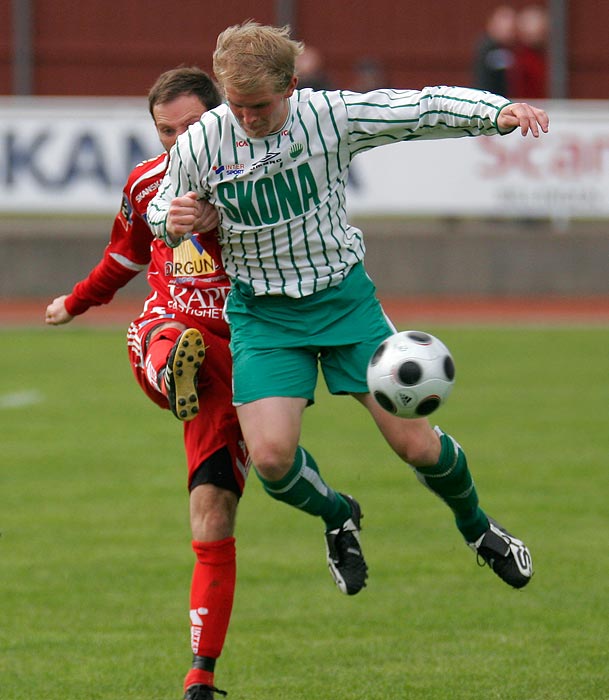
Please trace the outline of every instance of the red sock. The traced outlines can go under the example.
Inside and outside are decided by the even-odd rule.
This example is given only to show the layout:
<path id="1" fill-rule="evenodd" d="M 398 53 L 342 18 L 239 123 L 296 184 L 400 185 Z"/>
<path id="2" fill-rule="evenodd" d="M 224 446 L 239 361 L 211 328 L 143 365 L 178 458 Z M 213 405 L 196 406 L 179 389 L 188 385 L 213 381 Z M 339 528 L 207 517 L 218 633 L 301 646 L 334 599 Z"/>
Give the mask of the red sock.
<path id="1" fill-rule="evenodd" d="M 193 573 L 190 598 L 191 644 L 193 653 L 197 656 L 217 659 L 222 651 L 231 615 L 234 597 L 236 574 L 236 558 L 235 539 L 230 537 L 216 542 L 203 542 L 193 541 L 192 546 L 197 558 Z M 198 683 L 213 685 L 213 672 L 192 668 L 186 676 L 184 687 Z"/>
<path id="2" fill-rule="evenodd" d="M 152 340 L 149 344 L 145 358 L 145 366 L 147 378 L 149 382 L 155 389 L 160 391 L 165 395 L 164 386 L 159 387 L 158 382 L 158 374 L 162 368 L 166 366 L 168 355 L 182 332 L 179 328 L 169 327 L 159 332 Z"/>
<path id="3" fill-rule="evenodd" d="M 214 674 L 215 673 L 193 668 L 187 674 L 184 681 L 184 690 L 186 691 L 190 686 L 199 684 L 214 687 Z"/>

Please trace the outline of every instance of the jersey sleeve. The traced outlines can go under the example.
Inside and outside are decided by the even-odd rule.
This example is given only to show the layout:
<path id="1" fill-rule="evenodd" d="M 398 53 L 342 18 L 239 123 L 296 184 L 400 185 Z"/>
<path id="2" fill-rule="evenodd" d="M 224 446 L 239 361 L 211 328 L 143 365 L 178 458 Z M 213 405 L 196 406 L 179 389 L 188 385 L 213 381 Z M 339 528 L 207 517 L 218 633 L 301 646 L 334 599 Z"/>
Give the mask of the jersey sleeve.
<path id="1" fill-rule="evenodd" d="M 65 306 L 68 313 L 73 316 L 79 315 L 85 312 L 92 306 L 97 306 L 109 303 L 119 289 L 123 287 L 140 272 L 145 269 L 150 261 L 150 245 L 153 237 L 144 219 L 134 208 L 126 187 L 123 193 L 123 203 L 120 211 L 114 221 L 109 242 L 100 261 L 90 272 L 85 279 L 78 282 L 66 299 Z"/>
<path id="2" fill-rule="evenodd" d="M 151 200 L 147 208 L 147 218 L 148 224 L 154 236 L 162 240 L 170 247 L 176 247 L 181 241 L 175 242 L 170 239 L 166 224 L 169 207 L 173 198 L 182 196 L 189 192 L 195 192 L 202 198 L 206 198 L 210 195 L 201 182 L 201 172 L 208 163 L 203 163 L 205 148 L 201 148 L 206 140 L 206 132 L 205 121 L 206 113 L 198 124 L 193 125 L 184 133 L 179 136 L 170 152 L 169 163 L 164 178 L 159 187 L 155 197 Z"/>
<path id="3" fill-rule="evenodd" d="M 342 95 L 346 108 L 352 155 L 377 146 L 403 141 L 498 134 L 497 121 L 499 113 L 510 102 L 504 97 L 476 89 L 458 87 L 436 86 L 415 90 L 377 90 L 364 94 L 342 91 Z"/>

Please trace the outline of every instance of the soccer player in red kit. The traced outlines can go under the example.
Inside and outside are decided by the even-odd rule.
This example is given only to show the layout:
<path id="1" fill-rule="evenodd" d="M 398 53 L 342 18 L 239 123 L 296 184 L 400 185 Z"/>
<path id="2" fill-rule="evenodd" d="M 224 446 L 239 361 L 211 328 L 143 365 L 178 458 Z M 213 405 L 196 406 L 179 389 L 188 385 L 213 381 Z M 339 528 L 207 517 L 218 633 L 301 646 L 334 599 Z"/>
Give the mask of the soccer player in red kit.
<path id="1" fill-rule="evenodd" d="M 179 135 L 222 100 L 215 84 L 207 74 L 195 67 L 174 69 L 162 74 L 148 93 L 150 111 L 165 153 L 135 166 L 124 188 L 121 210 L 116 217 L 103 258 L 69 294 L 57 297 L 46 309 L 46 324 L 63 325 L 95 305 L 110 303 L 115 293 L 147 266 L 150 291 L 140 316 L 131 323 L 128 332 L 128 352 L 134 375 L 147 396 L 164 409 L 170 409 L 184 424 L 184 441 L 187 460 L 192 544 L 196 556 L 190 594 L 190 622 L 193 663 L 183 683 L 187 700 L 213 700 L 215 693 L 226 694 L 214 687 L 214 666 L 222 650 L 232 610 L 236 575 L 236 561 L 234 531 L 237 505 L 245 484 L 249 463 L 232 400 L 232 370 L 228 326 L 222 315 L 229 284 L 223 268 L 216 233 L 217 216 L 212 206 L 200 203 L 196 231 L 192 237 L 173 248 L 154 238 L 146 222 L 146 209 L 163 178 L 168 162 L 168 152 Z"/>

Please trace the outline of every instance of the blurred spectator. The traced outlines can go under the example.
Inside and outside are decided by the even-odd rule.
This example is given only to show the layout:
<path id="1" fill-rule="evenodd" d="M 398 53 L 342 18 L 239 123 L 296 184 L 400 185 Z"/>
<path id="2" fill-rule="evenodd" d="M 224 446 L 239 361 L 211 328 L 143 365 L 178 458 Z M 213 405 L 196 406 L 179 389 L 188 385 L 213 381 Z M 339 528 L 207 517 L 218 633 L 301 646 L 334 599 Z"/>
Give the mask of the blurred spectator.
<path id="1" fill-rule="evenodd" d="M 354 67 L 354 83 L 351 90 L 364 93 L 382 87 L 385 83 L 385 74 L 382 65 L 377 59 L 370 57 L 364 57 L 357 61 Z"/>
<path id="2" fill-rule="evenodd" d="M 515 61 L 511 79 L 511 96 L 520 99 L 542 99 L 548 97 L 548 76 L 547 57 L 548 19 L 547 11 L 542 5 L 527 5 L 516 16 L 516 31 L 517 43 L 515 53 Z"/>
<path id="3" fill-rule="evenodd" d="M 494 9 L 488 17 L 484 32 L 480 37 L 476 46 L 473 63 L 474 87 L 485 90 L 508 97 L 513 93 L 510 83 L 510 75 L 515 62 L 514 47 L 516 39 L 516 11 L 508 5 L 500 5 Z"/>
<path id="4" fill-rule="evenodd" d="M 299 88 L 309 87 L 315 90 L 331 89 L 331 84 L 325 71 L 324 62 L 324 58 L 320 50 L 312 46 L 306 45 L 302 53 L 296 59 L 296 72 L 299 78 L 298 85 Z"/>

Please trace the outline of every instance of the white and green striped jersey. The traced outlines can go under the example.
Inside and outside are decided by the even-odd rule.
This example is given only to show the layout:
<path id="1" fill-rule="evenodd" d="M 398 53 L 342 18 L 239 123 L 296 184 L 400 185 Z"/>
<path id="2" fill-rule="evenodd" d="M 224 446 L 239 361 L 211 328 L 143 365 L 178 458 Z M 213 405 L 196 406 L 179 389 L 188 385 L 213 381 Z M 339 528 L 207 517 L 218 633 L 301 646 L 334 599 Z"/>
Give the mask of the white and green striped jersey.
<path id="1" fill-rule="evenodd" d="M 363 94 L 346 91 L 296 90 L 289 100 L 289 115 L 279 131 L 261 139 L 246 136 L 225 104 L 209 112 L 179 138 L 171 153 L 170 165 L 158 193 L 148 208 L 148 221 L 156 235 L 163 238 L 168 207 L 172 198 L 193 190 L 216 206 L 220 219 L 220 240 L 227 274 L 258 295 L 306 296 L 340 283 L 352 266 L 363 259 L 365 248 L 361 231 L 347 222 L 345 203 L 349 166 L 354 155 L 372 148 L 401 141 L 497 134 L 497 114 L 508 102 L 505 98 L 473 89 L 440 86 L 426 88 L 420 91 L 383 89 Z"/>

